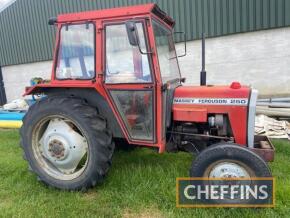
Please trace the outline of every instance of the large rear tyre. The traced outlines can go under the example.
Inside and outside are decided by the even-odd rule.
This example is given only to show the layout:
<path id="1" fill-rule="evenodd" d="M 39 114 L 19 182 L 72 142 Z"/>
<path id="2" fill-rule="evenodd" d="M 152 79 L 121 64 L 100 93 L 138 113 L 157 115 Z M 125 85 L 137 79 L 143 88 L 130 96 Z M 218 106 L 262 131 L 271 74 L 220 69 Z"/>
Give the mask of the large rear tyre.
<path id="1" fill-rule="evenodd" d="M 65 190 L 85 190 L 102 182 L 110 167 L 115 145 L 112 140 L 112 136 L 107 127 L 106 120 L 99 115 L 96 109 L 89 106 L 84 100 L 76 98 L 55 96 L 56 97 L 48 97 L 37 102 L 29 109 L 23 120 L 23 125 L 20 130 L 21 138 L 21 144 L 24 151 L 24 158 L 29 162 L 29 167 L 38 177 L 41 181 L 50 186 Z"/>

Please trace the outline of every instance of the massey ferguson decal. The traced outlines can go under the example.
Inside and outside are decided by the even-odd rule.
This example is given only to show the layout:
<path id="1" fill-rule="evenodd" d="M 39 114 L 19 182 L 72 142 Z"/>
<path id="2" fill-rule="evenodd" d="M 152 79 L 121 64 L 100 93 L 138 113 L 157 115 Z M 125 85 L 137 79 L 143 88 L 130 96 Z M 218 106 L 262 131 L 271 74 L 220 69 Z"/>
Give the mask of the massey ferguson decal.
<path id="1" fill-rule="evenodd" d="M 196 104 L 215 105 L 226 105 L 243 106 L 247 106 L 248 104 L 248 99 L 246 98 L 174 98 L 174 104 Z"/>

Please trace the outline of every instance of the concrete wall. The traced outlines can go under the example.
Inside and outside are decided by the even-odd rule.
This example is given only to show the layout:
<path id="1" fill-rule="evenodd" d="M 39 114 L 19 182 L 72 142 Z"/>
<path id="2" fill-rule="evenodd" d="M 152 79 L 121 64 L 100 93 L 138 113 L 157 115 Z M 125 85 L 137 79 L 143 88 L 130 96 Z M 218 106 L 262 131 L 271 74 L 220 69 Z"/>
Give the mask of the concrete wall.
<path id="1" fill-rule="evenodd" d="M 44 61 L 46 62 L 41 62 L 25 64 L 9 66 L 5 67 L 2 68 L 3 78 L 6 93 L 7 99 L 8 102 L 18 98 L 21 98 L 24 91 L 25 87 L 30 85 L 30 79 L 34 77 L 41 77 L 45 79 L 50 79 L 51 70 L 52 66 L 52 61 Z"/>
<path id="2" fill-rule="evenodd" d="M 260 94 L 265 95 L 279 95 L 288 94 L 290 97 L 290 27 L 286 28 L 277 29 L 253 32 L 238 34 L 215 38 L 206 39 L 206 67 L 208 84 L 229 84 L 233 81 L 239 81 L 244 84 L 251 85 L 259 90 Z M 201 41 L 193 41 L 188 43 L 188 51 L 187 56 L 179 59 L 180 68 L 183 76 L 187 78 L 187 83 L 194 84 L 198 84 L 201 67 Z"/>
<path id="3" fill-rule="evenodd" d="M 287 28 L 275 29 L 270 30 L 238 34 L 215 38 L 206 39 L 206 65 L 208 84 L 229 84 L 233 81 L 239 81 L 244 84 L 251 85 L 259 90 L 261 95 L 281 95 L 286 94 L 290 95 L 290 27 Z M 42 77 L 46 79 L 50 78 L 52 61 L 43 62 L 3 67 L 2 69 L 6 91 L 8 101 L 21 97 L 25 86 L 29 85 L 30 78 L 35 77 Z M 187 56 L 179 59 L 182 76 L 187 78 L 187 84 L 199 84 L 199 74 L 201 67 L 201 41 L 192 41 L 187 43 L 188 49 Z M 177 46 L 179 49 L 182 45 Z"/>

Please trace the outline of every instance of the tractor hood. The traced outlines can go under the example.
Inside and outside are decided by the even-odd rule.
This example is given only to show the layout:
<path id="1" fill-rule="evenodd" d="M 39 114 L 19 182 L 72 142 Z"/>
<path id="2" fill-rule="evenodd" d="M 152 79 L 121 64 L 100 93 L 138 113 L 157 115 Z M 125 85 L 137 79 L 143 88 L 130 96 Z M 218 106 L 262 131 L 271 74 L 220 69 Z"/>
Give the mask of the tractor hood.
<path id="1" fill-rule="evenodd" d="M 208 117 L 213 114 L 224 114 L 229 118 L 234 135 L 236 143 L 243 145 L 248 145 L 249 147 L 253 147 L 254 135 L 254 130 L 255 110 L 258 91 L 254 90 L 247 86 L 241 86 L 239 82 L 234 82 L 229 86 L 180 86 L 175 89 L 173 104 L 172 109 L 174 121 L 183 122 L 191 122 L 208 123 Z"/>
<path id="2" fill-rule="evenodd" d="M 181 86 L 175 89 L 174 98 L 174 104 L 201 105 L 232 105 L 247 106 L 249 97 L 250 97 L 250 93 L 251 89 L 247 86 L 241 86 L 240 83 L 234 82 L 229 86 Z"/>

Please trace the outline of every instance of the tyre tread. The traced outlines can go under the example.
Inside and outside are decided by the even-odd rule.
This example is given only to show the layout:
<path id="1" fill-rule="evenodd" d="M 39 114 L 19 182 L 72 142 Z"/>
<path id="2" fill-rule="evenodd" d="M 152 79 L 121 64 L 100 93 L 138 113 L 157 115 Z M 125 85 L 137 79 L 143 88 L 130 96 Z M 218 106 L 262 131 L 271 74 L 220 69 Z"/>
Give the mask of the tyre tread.
<path id="1" fill-rule="evenodd" d="M 78 114 L 79 118 L 88 126 L 89 131 L 88 135 L 93 138 L 91 141 L 97 141 L 93 146 L 98 146 L 98 151 L 99 151 L 97 159 L 98 163 L 93 172 L 89 174 L 91 176 L 85 180 L 87 181 L 81 184 L 77 184 L 73 186 L 68 186 L 64 185 L 61 187 L 57 187 L 66 190 L 86 190 L 94 186 L 98 183 L 102 182 L 109 169 L 111 165 L 115 145 L 113 141 L 111 132 L 107 130 L 107 124 L 106 119 L 99 114 L 97 109 L 92 107 L 87 104 L 85 100 L 78 98 L 73 97 L 55 96 L 50 96 L 45 98 L 41 99 L 31 106 L 26 114 L 23 119 L 23 124 L 20 129 L 20 133 L 21 137 L 20 144 L 24 151 L 23 156 L 29 163 L 29 167 L 37 176 L 39 180 L 45 183 L 50 186 L 53 186 L 40 176 L 30 162 L 30 158 L 25 151 L 30 144 L 28 140 L 28 134 L 26 130 L 30 123 L 29 121 L 38 113 L 41 113 L 41 110 L 49 104 L 55 106 L 68 107 L 73 113 Z"/>

